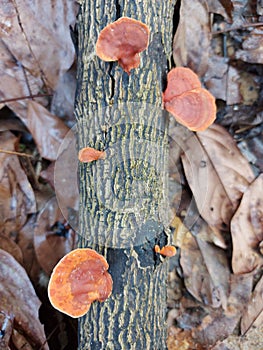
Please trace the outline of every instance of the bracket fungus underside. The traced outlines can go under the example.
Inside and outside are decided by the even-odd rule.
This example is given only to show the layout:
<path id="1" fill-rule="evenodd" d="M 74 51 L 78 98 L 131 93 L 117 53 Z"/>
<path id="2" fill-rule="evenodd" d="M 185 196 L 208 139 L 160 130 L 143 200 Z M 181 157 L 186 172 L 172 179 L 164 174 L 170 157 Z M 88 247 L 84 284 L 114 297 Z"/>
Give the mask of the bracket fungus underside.
<path id="1" fill-rule="evenodd" d="M 63 257 L 55 267 L 51 275 L 48 287 L 48 293 L 49 299 L 53 307 L 62 312 L 74 318 L 80 317 L 87 313 L 92 302 L 96 300 L 101 302 L 106 300 L 111 295 L 112 289 L 112 280 L 111 276 L 107 271 L 109 266 L 104 257 L 92 249 L 86 248 L 80 248 L 72 251 Z"/>
<path id="2" fill-rule="evenodd" d="M 105 27 L 100 33 L 96 45 L 96 53 L 98 57 L 107 62 L 113 61 L 117 61 L 124 71 L 130 74 L 131 69 L 139 67 L 140 61 L 139 53 L 143 51 L 148 47 L 149 39 L 149 29 L 146 24 L 134 19 L 126 17 L 121 17 L 121 18 Z"/>
<path id="3" fill-rule="evenodd" d="M 164 108 L 173 115 L 178 122 L 193 131 L 201 131 L 205 130 L 213 123 L 216 118 L 216 106 L 215 99 L 209 91 L 201 87 L 201 84 L 198 77 L 191 69 L 183 67 L 176 67 L 169 72 L 167 76 L 167 87 L 163 95 Z"/>

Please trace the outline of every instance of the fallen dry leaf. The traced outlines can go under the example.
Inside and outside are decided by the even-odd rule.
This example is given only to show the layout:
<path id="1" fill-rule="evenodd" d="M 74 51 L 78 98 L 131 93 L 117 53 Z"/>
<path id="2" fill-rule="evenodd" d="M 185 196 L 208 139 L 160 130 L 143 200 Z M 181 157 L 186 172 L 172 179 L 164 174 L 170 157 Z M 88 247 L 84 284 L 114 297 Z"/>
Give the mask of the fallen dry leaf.
<path id="1" fill-rule="evenodd" d="M 263 29 L 259 27 L 258 28 L 254 28 L 251 30 L 242 44 L 242 49 L 238 50 L 235 54 L 236 59 L 239 59 L 245 62 L 262 64 L 263 60 Z"/>
<path id="2" fill-rule="evenodd" d="M 75 241 L 75 233 L 68 225 L 63 217 L 59 208 L 55 196 L 48 201 L 46 205 L 39 214 L 37 219 L 34 231 L 34 243 L 36 255 L 40 265 L 47 274 L 50 275 L 54 267 L 62 257 L 74 249 Z"/>
<path id="3" fill-rule="evenodd" d="M 41 270 L 40 266 L 36 257 L 34 246 L 34 230 L 36 222 L 36 214 L 31 216 L 24 226 L 19 230 L 17 237 L 17 243 L 21 250 L 23 255 L 23 266 L 31 280 L 35 283 L 39 283 L 39 278 Z"/>
<path id="4" fill-rule="evenodd" d="M 59 148 L 61 144 L 69 129 L 62 120 L 57 117 L 49 112 L 48 110 L 38 103 L 33 101 L 29 101 L 28 103 L 27 126 L 31 133 L 36 143 L 38 149 L 42 157 L 51 160 L 56 160 L 58 153 Z"/>
<path id="5" fill-rule="evenodd" d="M 242 316 L 241 323 L 241 334 L 244 335 L 247 331 L 253 327 L 258 327 L 263 324 L 263 277 L 261 277 L 254 290 Z"/>
<path id="6" fill-rule="evenodd" d="M 190 232 L 187 232 L 184 237 L 181 249 L 180 263 L 183 269 L 185 286 L 192 295 L 198 300 L 206 305 L 210 305 L 214 307 L 218 307 L 221 305 L 226 309 L 229 284 L 230 273 L 226 256 L 223 250 L 197 237 L 193 237 Z"/>
<path id="7" fill-rule="evenodd" d="M 47 344 L 44 345 L 45 341 L 44 329 L 39 320 L 38 315 L 38 310 L 41 304 L 25 271 L 17 261 L 8 253 L 0 249 L 0 259 L 1 263 L 0 276 L 0 295 L 1 313 L 14 317 L 14 323 L 13 327 L 23 334 L 28 343 L 34 348 L 40 348 L 48 350 Z"/>
<path id="8" fill-rule="evenodd" d="M 231 22 L 232 19 L 233 3 L 231 0 L 207 0 L 207 2 L 209 10 L 210 13 L 214 13 L 219 14 L 226 19 L 226 20 Z"/>
<path id="9" fill-rule="evenodd" d="M 17 243 L 9 237 L 1 235 L 0 236 L 0 249 L 1 249 L 7 252 L 11 255 L 22 265 L 23 265 L 23 255 L 21 250 Z"/>
<path id="10" fill-rule="evenodd" d="M 263 264 L 262 248 L 259 247 L 263 239 L 263 173 L 248 187 L 243 196 L 240 205 L 237 210 L 231 221 L 231 232 L 233 244 L 232 266 L 234 273 L 238 274 L 250 272 Z"/>
<path id="11" fill-rule="evenodd" d="M 41 77 L 45 84 L 53 89 L 55 88 L 61 73 L 69 69 L 73 62 L 74 58 L 74 49 L 69 30 L 69 25 L 74 23 L 77 8 L 77 4 L 73 1 L 66 1 L 53 0 L 45 4 L 41 1 L 19 0 L 14 1 L 6 0 L 4 6 L 1 6 L 0 13 L 0 37 L 2 41 L 7 48 L 11 57 L 16 59 L 18 64 L 23 66 L 25 71 L 29 72 L 33 76 L 37 76 Z M 20 97 L 18 96 L 9 96 L 12 97 Z"/>
<path id="12" fill-rule="evenodd" d="M 190 137 L 186 141 L 187 149 L 182 156 L 182 160 L 186 177 L 194 196 L 198 208 L 201 215 L 210 226 L 220 229 L 224 229 L 229 227 L 230 221 L 239 203 L 240 198 L 248 186 L 253 181 L 254 176 L 249 164 L 243 156 L 236 145 L 235 141 L 225 129 L 218 125 L 214 124 L 205 131 L 197 133 L 197 141 L 194 136 Z M 200 153 L 200 147 L 196 147 L 199 141 L 204 151 Z"/>
<path id="13" fill-rule="evenodd" d="M 25 173 L 20 164 L 17 156 L 4 153 L 0 153 L 0 229 L 1 233 L 7 236 L 12 233 L 17 232 L 24 224 L 27 218 L 27 215 L 35 212 L 36 210 L 35 198 L 34 193 Z M 0 132 L 0 148 L 10 151 L 14 151 L 17 139 L 10 131 Z"/>
<path id="14" fill-rule="evenodd" d="M 190 0 L 181 1 L 180 12 L 180 19 L 173 43 L 173 56 L 176 66 L 185 66 L 190 68 L 200 77 L 204 75 L 207 69 L 209 50 L 211 36 L 209 22 L 209 16 L 207 4 L 205 0 L 194 2 Z"/>

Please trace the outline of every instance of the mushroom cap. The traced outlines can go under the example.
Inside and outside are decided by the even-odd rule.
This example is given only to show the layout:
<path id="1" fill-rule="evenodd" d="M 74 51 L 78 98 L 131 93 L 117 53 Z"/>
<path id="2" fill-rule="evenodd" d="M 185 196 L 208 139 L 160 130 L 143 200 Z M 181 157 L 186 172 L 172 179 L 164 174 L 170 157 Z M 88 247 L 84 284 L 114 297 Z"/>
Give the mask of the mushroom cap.
<path id="1" fill-rule="evenodd" d="M 198 77 L 191 69 L 183 67 L 177 67 L 170 71 L 167 76 L 167 87 L 163 95 L 164 108 L 174 116 L 177 121 L 188 128 L 193 131 L 202 131 L 208 128 L 213 123 L 216 118 L 216 106 L 215 99 L 209 91 L 201 87 L 201 84 Z"/>
<path id="2" fill-rule="evenodd" d="M 173 69 L 167 74 L 167 87 L 164 93 L 163 94 L 163 101 L 166 102 L 183 93 L 197 88 L 201 88 L 201 82 L 200 82 L 198 77 L 190 68 L 182 67 L 177 67 Z"/>
<path id="3" fill-rule="evenodd" d="M 140 62 L 140 58 L 138 54 L 147 48 L 149 40 L 149 28 L 143 23 L 134 19 L 126 17 L 122 17 L 116 21 L 106 26 L 100 33 L 96 45 L 96 54 L 104 61 L 117 61 L 124 70 L 129 73 L 131 69 L 139 67 Z"/>
<path id="4" fill-rule="evenodd" d="M 208 128 L 214 121 L 216 117 L 216 106 L 214 97 L 206 90 L 202 88 L 198 88 L 184 93 L 174 98 L 170 101 L 165 103 L 165 109 L 172 114 L 179 123 L 185 126 L 189 129 L 193 131 L 202 131 Z"/>
<path id="5" fill-rule="evenodd" d="M 63 257 L 55 267 L 51 275 L 48 287 L 48 296 L 53 307 L 66 314 L 74 318 L 83 316 L 89 309 L 92 302 L 96 300 L 101 301 L 105 301 L 110 295 L 112 291 L 112 279 L 107 270 L 109 266 L 105 258 L 94 250 L 87 248 L 79 249 L 81 248 L 72 251 Z"/>
<path id="6" fill-rule="evenodd" d="M 79 151 L 78 158 L 80 162 L 84 162 L 85 163 L 100 159 L 104 159 L 105 157 L 105 153 L 104 151 L 100 151 L 90 147 L 85 147 L 87 148 L 83 148 Z"/>
<path id="7" fill-rule="evenodd" d="M 165 246 L 160 250 L 160 254 L 165 256 L 168 257 L 172 257 L 176 255 L 176 248 L 173 246 Z"/>

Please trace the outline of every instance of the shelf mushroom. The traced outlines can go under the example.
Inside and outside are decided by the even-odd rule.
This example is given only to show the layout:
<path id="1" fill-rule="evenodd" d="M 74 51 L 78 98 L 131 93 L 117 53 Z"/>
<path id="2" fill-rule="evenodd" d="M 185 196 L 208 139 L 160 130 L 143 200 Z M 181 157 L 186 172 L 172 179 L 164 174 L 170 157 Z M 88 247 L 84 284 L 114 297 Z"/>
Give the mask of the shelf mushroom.
<path id="1" fill-rule="evenodd" d="M 107 271 L 109 266 L 104 257 L 92 249 L 86 248 L 80 248 L 72 251 L 63 257 L 55 267 L 51 275 L 48 287 L 48 293 L 49 299 L 53 307 L 62 312 L 74 318 L 80 317 L 87 313 L 92 302 L 96 300 L 103 302 L 111 295 L 112 289 L 112 280 L 111 276 Z"/>
<path id="2" fill-rule="evenodd" d="M 181 67 L 176 67 L 169 72 L 167 76 L 167 87 L 163 95 L 164 108 L 173 115 L 178 122 L 193 131 L 202 131 L 207 129 L 214 121 L 216 117 L 216 108 L 215 99 L 210 92 L 203 88 L 202 87 L 197 75 L 189 68 Z"/>
<path id="3" fill-rule="evenodd" d="M 124 71 L 130 74 L 131 69 L 137 68 L 140 64 L 140 60 L 139 53 L 143 51 L 148 47 L 149 37 L 149 28 L 143 23 L 134 19 L 126 17 L 121 17 L 121 18 L 105 27 L 100 33 L 96 45 L 96 55 L 105 61 L 117 61 Z"/>
<path id="4" fill-rule="evenodd" d="M 84 163 L 88 163 L 95 160 L 101 159 L 105 159 L 105 153 L 106 152 L 97 150 L 91 147 L 85 147 L 80 150 L 78 156 L 79 161 Z"/>

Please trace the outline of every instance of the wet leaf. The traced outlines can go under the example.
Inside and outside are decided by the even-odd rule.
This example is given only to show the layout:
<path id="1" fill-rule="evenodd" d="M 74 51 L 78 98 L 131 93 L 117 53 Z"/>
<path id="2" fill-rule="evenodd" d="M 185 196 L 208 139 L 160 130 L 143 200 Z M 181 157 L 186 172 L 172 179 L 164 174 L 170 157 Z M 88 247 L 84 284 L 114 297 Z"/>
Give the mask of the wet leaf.
<path id="1" fill-rule="evenodd" d="M 210 41 L 210 35 L 209 16 L 207 4 L 205 0 L 194 2 L 190 0 L 181 1 L 180 14 L 180 21 L 174 38 L 173 47 L 173 56 L 176 66 L 185 66 L 190 68 L 199 76 L 203 76 L 207 69 Z"/>
<path id="2" fill-rule="evenodd" d="M 1 270 L 0 268 L 0 296 L 1 310 L 5 315 L 14 315 L 14 326 L 25 338 L 33 348 L 40 348 L 45 341 L 45 337 L 43 327 L 40 323 L 38 317 L 38 310 L 40 306 L 40 302 L 36 295 L 31 283 L 25 271 L 17 261 L 8 253 L 0 249 Z M 48 349 L 48 345 L 43 345 L 43 349 Z"/>
<path id="3" fill-rule="evenodd" d="M 55 197 L 54 197 L 48 201 L 46 205 L 39 214 L 34 231 L 34 243 L 36 255 L 40 265 L 47 274 L 50 275 L 54 267 L 62 257 L 68 253 L 74 248 L 75 242 L 75 233 L 68 225 L 61 213 Z"/>
<path id="4" fill-rule="evenodd" d="M 39 151 L 42 157 L 51 160 L 55 160 L 57 157 L 59 148 L 63 140 L 69 129 L 62 120 L 48 112 L 48 110 L 36 102 L 32 101 L 28 101 L 28 108 L 27 125 L 37 145 Z"/>
<path id="5" fill-rule="evenodd" d="M 0 172 L 0 231 L 8 236 L 12 232 L 16 232 L 25 222 L 28 214 L 34 213 L 36 209 L 35 204 L 35 196 L 32 188 L 23 169 L 22 169 L 17 156 L 4 153 L 0 153 L 0 165 L 1 163 Z M 0 132 L 0 147 L 5 150 L 14 151 L 17 139 L 10 131 Z"/>
<path id="6" fill-rule="evenodd" d="M 234 273 L 238 274 L 250 272 L 263 264 L 262 247 L 260 244 L 263 239 L 263 174 L 261 174 L 248 188 L 243 195 L 242 200 L 231 222 L 231 231 L 233 246 L 232 266 Z"/>
<path id="7" fill-rule="evenodd" d="M 248 186 L 253 181 L 254 176 L 249 164 L 240 152 L 233 139 L 226 130 L 218 125 L 214 124 L 205 131 L 197 133 L 197 138 L 204 152 L 200 152 L 200 147 L 197 147 L 197 142 L 194 136 L 189 138 L 186 142 L 188 148 L 182 156 L 182 160 L 186 177 L 195 198 L 196 203 L 200 213 L 204 219 L 211 226 L 220 229 L 228 227 L 231 219 L 239 203 L 240 198 Z"/>
<path id="8" fill-rule="evenodd" d="M 252 326 L 256 327 L 262 325 L 263 323 L 263 277 L 261 277 L 261 278 L 257 284 L 246 307 L 241 320 L 241 333 L 243 334 L 247 332 Z"/>

